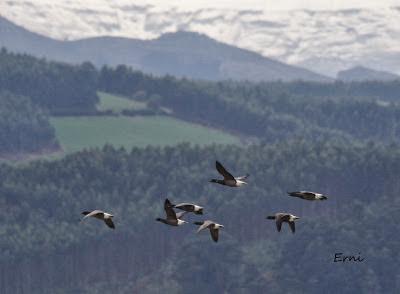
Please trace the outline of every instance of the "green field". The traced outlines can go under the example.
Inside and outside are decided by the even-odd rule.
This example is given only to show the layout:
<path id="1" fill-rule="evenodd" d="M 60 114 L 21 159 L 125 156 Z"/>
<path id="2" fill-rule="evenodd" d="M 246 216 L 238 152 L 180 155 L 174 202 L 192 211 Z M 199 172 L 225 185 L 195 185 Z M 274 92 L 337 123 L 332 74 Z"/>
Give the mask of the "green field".
<path id="1" fill-rule="evenodd" d="M 55 127 L 57 137 L 64 151 L 68 153 L 73 152 L 90 147 L 101 147 L 107 143 L 128 148 L 132 148 L 133 146 L 142 147 L 149 145 L 156 145 L 160 146 L 171 145 L 175 145 L 182 142 L 189 142 L 193 144 L 205 145 L 214 143 L 225 144 L 240 144 L 240 140 L 236 137 L 218 130 L 208 128 L 169 117 L 161 116 L 138 116 L 134 117 L 118 116 L 89 116 L 87 117 L 55 117 L 51 118 L 51 123 Z"/>
<path id="2" fill-rule="evenodd" d="M 102 111 L 112 110 L 115 113 L 119 113 L 123 110 L 137 110 L 146 109 L 147 107 L 146 103 L 142 102 L 135 101 L 124 97 L 111 94 L 103 92 L 99 92 L 97 93 L 98 95 L 100 100 L 98 105 L 97 106 L 97 110 Z"/>

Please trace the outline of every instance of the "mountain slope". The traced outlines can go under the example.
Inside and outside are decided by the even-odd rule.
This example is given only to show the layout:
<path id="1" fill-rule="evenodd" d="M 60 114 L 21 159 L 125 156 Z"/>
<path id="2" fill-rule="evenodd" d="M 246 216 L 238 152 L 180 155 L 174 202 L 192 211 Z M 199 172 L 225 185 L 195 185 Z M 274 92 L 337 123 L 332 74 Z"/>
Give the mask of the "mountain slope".
<path id="1" fill-rule="evenodd" d="M 111 65 L 126 64 L 140 70 L 158 75 L 171 74 L 177 76 L 184 76 L 192 78 L 212 80 L 230 79 L 260 81 L 280 80 L 285 81 L 299 80 L 322 81 L 329 81 L 330 79 L 302 68 L 288 65 L 262 56 L 256 53 L 221 43 L 206 36 L 195 33 L 185 32 L 170 33 L 153 40 L 142 40 L 114 37 L 101 37 L 71 41 L 59 41 L 34 34 L 3 19 L 0 23 L 0 45 L 16 51 L 29 53 L 48 58 L 69 62 L 82 62 L 88 60 L 99 66 L 104 64 Z"/>
<path id="2" fill-rule="evenodd" d="M 368 68 L 360 66 L 358 66 L 346 70 L 340 71 L 338 72 L 337 77 L 338 80 L 347 81 L 388 81 L 399 80 L 400 76 L 394 74 L 389 72 L 382 71 L 378 71 Z"/>
<path id="3" fill-rule="evenodd" d="M 59 39 L 74 39 L 106 35 L 150 39 L 158 37 L 164 33 L 184 30 L 202 33 L 224 43 L 251 50 L 286 63 L 299 65 L 324 74 L 334 77 L 338 71 L 360 64 L 374 69 L 400 73 L 399 69 L 400 27 L 398 23 L 400 12 L 399 7 L 385 8 L 370 8 L 323 11 L 303 10 L 279 11 L 264 10 L 248 5 L 250 9 L 224 8 L 200 8 L 188 5 L 173 6 L 173 4 L 154 5 L 148 1 L 143 0 L 135 4 L 127 0 L 121 0 L 116 3 L 104 0 L 83 1 L 73 0 L 68 1 L 32 0 L 21 1 L 9 0 L 0 4 L 2 15 L 17 23 L 35 31 Z"/>
<path id="4" fill-rule="evenodd" d="M 39 34 L 28 31 L 4 18 L 0 17 L 0 47 L 5 47 L 13 51 L 23 52 L 39 56 L 44 56 L 45 51 L 46 53 L 57 59 L 58 54 L 62 49 L 62 44 L 63 42 L 43 36 Z"/>

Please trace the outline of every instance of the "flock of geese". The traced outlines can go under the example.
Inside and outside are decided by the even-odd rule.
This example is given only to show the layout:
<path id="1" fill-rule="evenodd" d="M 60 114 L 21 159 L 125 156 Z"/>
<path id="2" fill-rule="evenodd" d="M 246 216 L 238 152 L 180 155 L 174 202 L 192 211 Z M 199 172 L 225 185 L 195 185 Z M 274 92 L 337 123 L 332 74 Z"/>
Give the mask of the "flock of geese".
<path id="1" fill-rule="evenodd" d="M 203 215 L 204 207 L 191 203 L 186 203 L 172 204 L 169 199 L 165 199 L 164 204 L 164 209 L 166 214 L 166 218 L 158 218 L 155 220 L 171 226 L 180 226 L 188 222 L 181 218 L 188 213 Z M 250 176 L 248 175 L 239 177 L 235 177 L 225 169 L 219 161 L 216 161 L 216 169 L 223 177 L 223 179 L 211 179 L 210 182 L 232 187 L 239 187 L 247 185 L 246 179 Z M 268 216 L 265 218 L 275 220 L 277 231 L 280 232 L 283 222 L 287 222 L 293 234 L 295 231 L 295 221 L 300 218 L 290 213 L 283 212 L 279 212 L 272 216 Z M 197 231 L 197 233 L 205 229 L 209 229 L 213 241 L 218 242 L 220 228 L 223 228 L 224 226 L 208 219 L 203 221 L 197 221 L 193 224 L 200 226 Z M 82 221 L 89 217 L 93 217 L 100 220 L 103 220 L 107 226 L 113 229 L 116 228 L 111 218 L 115 217 L 111 214 L 100 210 L 94 210 L 90 212 L 88 211 L 81 212 L 84 216 Z M 308 191 L 297 191 L 295 192 L 288 192 L 288 196 L 297 197 L 306 200 L 326 200 L 327 196 L 322 194 Z M 173 208 L 183 210 L 180 212 L 176 212 Z"/>

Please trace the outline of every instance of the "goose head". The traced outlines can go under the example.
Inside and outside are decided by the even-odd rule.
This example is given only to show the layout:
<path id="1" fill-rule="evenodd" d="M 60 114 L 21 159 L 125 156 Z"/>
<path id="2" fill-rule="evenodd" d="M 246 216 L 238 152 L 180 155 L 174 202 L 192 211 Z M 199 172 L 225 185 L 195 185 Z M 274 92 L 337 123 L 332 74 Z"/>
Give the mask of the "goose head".
<path id="1" fill-rule="evenodd" d="M 201 207 L 200 209 L 199 207 L 197 211 L 195 211 L 195 214 L 203 215 L 203 208 Z"/>

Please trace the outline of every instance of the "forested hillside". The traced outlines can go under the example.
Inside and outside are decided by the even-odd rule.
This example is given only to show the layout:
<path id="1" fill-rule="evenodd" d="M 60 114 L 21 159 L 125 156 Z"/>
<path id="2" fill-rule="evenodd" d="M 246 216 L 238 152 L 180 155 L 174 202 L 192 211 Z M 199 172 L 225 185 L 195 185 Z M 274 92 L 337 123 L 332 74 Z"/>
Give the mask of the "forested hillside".
<path id="1" fill-rule="evenodd" d="M 139 141 L 150 135 L 148 124 L 141 129 L 138 124 L 121 127 L 120 121 L 152 121 L 157 139 L 176 144 L 175 135 L 185 129 L 200 145 L 183 144 L 173 147 L 117 148 L 109 144 L 101 149 L 84 150 L 50 162 L 38 160 L 19 166 L 0 164 L 0 293 L 7 293 L 137 293 L 337 293 L 338 285 L 344 285 L 340 293 L 392 293 L 400 287 L 397 265 L 400 260 L 396 216 L 399 211 L 400 125 L 399 82 L 373 82 L 324 84 L 299 82 L 289 83 L 206 82 L 146 75 L 124 66 L 96 69 L 89 63 L 71 66 L 2 51 L 0 55 L 0 111 L 0 152 L 9 153 L 41 151 L 58 147 L 56 137 L 70 142 L 74 138 L 102 138 L 106 129 L 127 139 L 133 132 L 136 142 L 155 142 L 154 137 L 147 141 Z M 205 207 L 205 216 L 185 215 L 190 223 L 178 228 L 165 226 L 154 219 L 164 216 L 163 201 L 167 197 L 174 202 L 195 202 Z M 249 184 L 238 190 L 209 183 L 210 179 L 216 177 L 215 160 L 219 160 L 236 175 L 250 173 Z M 281 234 L 276 231 L 275 223 L 264 217 L 279 211 L 286 211 L 300 216 L 294 236 L 284 224 Z M 218 244 L 211 241 L 208 231 L 196 235 L 191 221 L 211 219 L 224 225 Z M 115 232 L 94 219 L 79 223 L 82 210 L 103 209 L 115 215 Z M 328 194 L 327 202 L 311 202 L 286 196 L 287 191 L 304 189 L 319 191 Z M 365 260 L 359 263 L 334 263 L 335 252 L 347 255 L 361 255 Z M 208 145 L 214 142 L 240 142 L 245 144 L 229 145 Z M 62 135 L 56 133 L 49 122 L 48 113 L 57 130 L 67 129 Z M 85 146 L 82 140 L 70 149 L 79 151 Z M 182 120 L 203 125 L 201 129 L 195 127 Z M 117 145 L 118 140 L 111 136 L 110 143 Z M 98 104 L 97 91 L 103 92 Z M 126 147 L 137 146 L 127 142 Z"/>
<path id="2" fill-rule="evenodd" d="M 97 70 L 89 63 L 84 63 L 81 65 L 70 65 L 63 63 L 47 61 L 43 59 L 39 59 L 28 55 L 10 53 L 4 48 L 0 50 L 0 90 L 5 90 L 31 98 L 33 103 L 48 110 L 53 114 L 80 114 L 93 113 L 95 110 L 95 104 L 99 101 L 96 94 L 97 80 Z"/>
<path id="3" fill-rule="evenodd" d="M 318 83 L 294 82 L 290 83 L 274 82 L 269 83 L 223 82 L 216 83 L 175 78 L 170 76 L 155 77 L 138 72 L 123 65 L 114 68 L 104 67 L 99 70 L 89 63 L 78 65 L 71 65 L 38 59 L 31 56 L 10 53 L 3 49 L 0 53 L 0 89 L 29 97 L 32 103 L 53 115 L 112 115 L 138 116 L 143 115 L 166 115 L 229 132 L 251 142 L 275 142 L 292 138 L 305 138 L 309 140 L 324 140 L 335 137 L 341 140 L 377 140 L 388 143 L 399 140 L 400 126 L 399 81 L 387 82 Z M 142 104 L 147 108 L 136 110 L 119 108 L 119 112 L 97 110 L 99 100 L 95 91 L 99 90 L 120 95 Z M 79 129 L 69 131 L 79 133 Z"/>
<path id="4" fill-rule="evenodd" d="M 184 119 L 217 127 L 248 136 L 256 137 L 262 141 L 271 142 L 297 137 L 311 140 L 338 137 L 343 138 L 370 139 L 388 142 L 399 140 L 400 130 L 400 82 L 364 82 L 344 84 L 340 82 L 333 84 L 297 82 L 289 83 L 255 83 L 222 82 L 216 83 L 193 81 L 166 76 L 162 78 L 151 77 L 123 66 L 119 66 L 115 69 L 103 67 L 99 75 L 99 88 L 104 91 L 116 93 L 143 101 L 152 100 L 156 105 L 171 108 L 175 115 Z"/>
<path id="5" fill-rule="evenodd" d="M 28 98 L 5 91 L 0 91 L 0 158 L 7 156 L 12 157 L 21 153 L 30 152 L 37 152 L 45 150 L 49 152 L 53 151 L 59 147 L 55 139 L 53 127 L 49 123 L 47 115 L 39 108 L 30 102 Z"/>
<path id="6" fill-rule="evenodd" d="M 152 147 L 127 151 L 106 146 L 103 150 L 83 151 L 53 162 L 36 161 L 22 167 L 0 166 L 0 193 L 1 197 L 0 224 L 0 288 L 2 293 L 103 293 L 107 291 L 118 293 L 395 293 L 400 284 L 398 270 L 400 238 L 396 235 L 400 187 L 398 176 L 400 172 L 400 145 L 393 145 L 341 143 L 331 141 L 312 143 L 302 140 L 295 140 L 272 145 L 251 146 L 244 149 L 232 146 L 214 146 L 202 148 L 186 145 L 161 149 Z M 208 231 L 195 235 L 196 226 L 189 224 L 179 227 L 169 227 L 154 220 L 165 215 L 162 206 L 166 196 L 174 202 L 195 202 L 205 207 L 205 216 L 187 215 L 186 220 L 212 219 L 224 225 L 218 244 L 211 241 Z M 225 187 L 207 182 L 217 175 L 214 165 L 217 158 L 235 174 L 250 173 L 249 185 L 239 189 Z M 96 208 L 107 210 L 115 215 L 116 231 L 111 230 L 96 220 L 79 223 L 80 211 Z M 276 232 L 275 223 L 264 218 L 278 211 L 288 211 L 301 217 L 296 226 L 296 234 L 292 234 L 284 224 L 281 234 Z M 311 202 L 289 197 L 285 192 L 298 189 L 316 190 L 328 194 L 329 200 L 322 202 Z M 365 260 L 360 263 L 333 263 L 334 255 L 337 251 L 349 255 L 361 255 Z"/>

